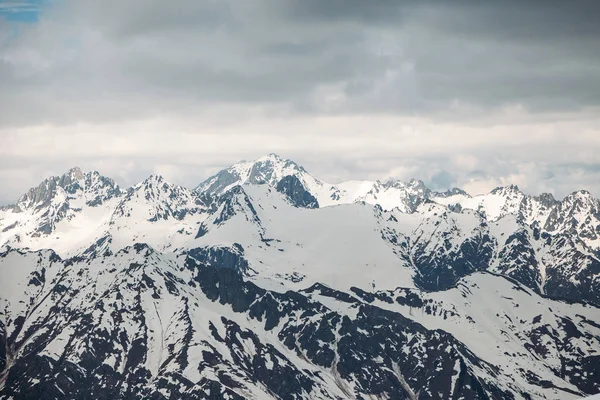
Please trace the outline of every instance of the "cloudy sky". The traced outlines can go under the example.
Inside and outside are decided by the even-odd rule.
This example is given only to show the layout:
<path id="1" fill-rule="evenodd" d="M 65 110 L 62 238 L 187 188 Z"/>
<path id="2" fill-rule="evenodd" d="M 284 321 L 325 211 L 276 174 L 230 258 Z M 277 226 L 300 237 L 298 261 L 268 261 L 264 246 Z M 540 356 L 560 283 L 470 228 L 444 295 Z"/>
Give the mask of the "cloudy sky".
<path id="1" fill-rule="evenodd" d="M 559 197 L 582 188 L 600 196 L 600 23 L 600 2 L 593 0 L 497 1 L 231 0 L 38 0 L 34 1 L 0 0 L 0 202 L 8 203 L 49 175 L 61 174 L 74 165 L 97 170 L 124 185 L 134 184 L 152 173 L 162 174 L 170 181 L 192 187 L 217 170 L 241 159 L 253 159 L 270 152 L 295 160 L 315 175 L 332 183 L 349 179 L 419 178 L 435 189 L 459 186 L 474 194 L 513 182 L 527 193 L 551 192 Z"/>

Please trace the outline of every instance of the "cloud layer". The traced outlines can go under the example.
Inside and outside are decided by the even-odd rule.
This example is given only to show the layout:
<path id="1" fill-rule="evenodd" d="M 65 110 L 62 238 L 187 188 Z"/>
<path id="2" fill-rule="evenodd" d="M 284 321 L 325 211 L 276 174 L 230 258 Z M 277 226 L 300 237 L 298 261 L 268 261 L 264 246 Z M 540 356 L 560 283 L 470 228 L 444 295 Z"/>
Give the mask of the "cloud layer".
<path id="1" fill-rule="evenodd" d="M 243 158 L 254 158 L 271 151 L 295 159 L 326 180 L 419 177 L 437 188 L 458 185 L 475 192 L 487 190 L 499 184 L 516 183 L 528 192 L 551 191 L 559 196 L 582 187 L 600 195 L 600 113 L 600 27 L 596 20 L 600 7 L 596 1 L 471 1 L 445 2 L 425 1 L 367 2 L 356 0 L 250 0 L 243 2 L 206 0 L 156 1 L 126 1 L 58 0 L 43 5 L 36 23 L 23 24 L 0 16 L 0 180 L 4 188 L 0 201 L 9 202 L 49 173 L 61 173 L 75 163 L 119 178 L 122 184 L 132 184 L 150 172 L 162 173 L 175 182 L 193 186 L 215 170 Z"/>

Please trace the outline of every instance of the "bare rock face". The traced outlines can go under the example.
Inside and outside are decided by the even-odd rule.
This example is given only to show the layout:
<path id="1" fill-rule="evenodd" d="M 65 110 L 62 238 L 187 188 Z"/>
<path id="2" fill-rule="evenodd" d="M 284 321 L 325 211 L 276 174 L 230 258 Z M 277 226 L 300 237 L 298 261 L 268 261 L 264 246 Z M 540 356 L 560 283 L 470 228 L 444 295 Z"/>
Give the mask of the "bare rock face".
<path id="1" fill-rule="evenodd" d="M 297 177 L 292 175 L 290 175 L 283 178 L 276 186 L 277 191 L 286 195 L 292 204 L 293 204 L 297 207 L 306 208 L 317 208 L 319 207 L 317 199 L 308 192 Z"/>

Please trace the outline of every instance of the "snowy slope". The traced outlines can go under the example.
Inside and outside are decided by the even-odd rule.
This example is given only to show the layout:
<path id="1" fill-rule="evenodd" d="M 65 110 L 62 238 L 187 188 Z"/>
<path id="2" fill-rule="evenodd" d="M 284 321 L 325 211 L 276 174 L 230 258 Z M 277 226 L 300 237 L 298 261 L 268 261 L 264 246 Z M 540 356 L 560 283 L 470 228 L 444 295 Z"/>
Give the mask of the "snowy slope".
<path id="1" fill-rule="evenodd" d="M 302 287 L 319 282 L 344 290 L 357 286 L 394 288 L 400 286 L 412 286 L 412 272 L 405 262 L 395 255 L 391 246 L 382 241 L 375 209 L 372 205 L 356 203 L 312 210 L 294 207 L 281 195 L 267 185 L 245 186 L 233 196 L 231 211 L 225 203 L 216 214 L 216 218 L 206 222 L 204 235 L 193 242 L 193 246 L 225 245 L 242 244 L 252 269 L 263 279 L 274 281 L 289 280 L 284 287 Z"/>
<path id="2" fill-rule="evenodd" d="M 11 278 L 11 285 L 3 284 L 1 308 L 8 369 L 0 376 L 1 394 L 15 397 L 22 390 L 44 392 L 54 397 L 78 397 L 85 393 L 96 397 L 139 398 L 160 395 L 172 398 L 315 398 L 397 397 L 402 398 L 522 398 L 526 393 L 533 398 L 573 398 L 600 390 L 600 383 L 593 362 L 598 356 L 600 326 L 596 307 L 546 300 L 501 277 L 485 274 L 468 277 L 457 288 L 435 293 L 403 288 L 391 291 L 335 290 L 318 283 L 302 290 L 284 292 L 265 290 L 243 279 L 225 251 L 218 267 L 207 265 L 216 253 L 200 248 L 178 254 L 162 254 L 141 243 L 110 256 L 64 261 L 50 251 L 21 253 L 14 250 L 0 254 L 0 273 Z"/>
<path id="3" fill-rule="evenodd" d="M 489 221 L 494 221 L 508 214 L 515 214 L 519 212 L 519 207 L 525 196 L 514 184 L 506 187 L 500 187 L 493 190 L 488 194 L 484 195 L 480 195 L 472 197 L 466 194 L 461 194 L 445 197 L 433 197 L 432 200 L 445 205 L 459 204 L 462 208 L 466 208 L 482 212 Z"/>
<path id="4" fill-rule="evenodd" d="M 22 196 L 17 203 L 0 210 L 0 398 L 41 397 L 54 398 L 279 398 L 310 399 L 367 398 L 562 399 L 575 398 L 600 392 L 600 201 L 584 190 L 557 201 L 549 194 L 528 197 L 512 185 L 475 197 L 455 188 L 444 193 L 432 192 L 420 181 L 351 181 L 333 186 L 308 174 L 303 167 L 272 154 L 255 161 L 236 164 L 191 190 L 152 176 L 124 191 L 101 174 L 73 169 L 62 176 L 49 178 Z"/>
<path id="5" fill-rule="evenodd" d="M 469 347 L 478 357 L 496 366 L 516 384 L 526 386 L 545 381 L 544 388 L 530 388 L 528 393 L 533 397 L 546 398 L 578 398 L 577 382 L 585 381 L 588 375 L 598 375 L 597 363 L 600 356 L 600 325 L 591 322 L 598 318 L 598 309 L 587 305 L 547 301 L 526 288 L 504 279 L 499 279 L 494 275 L 477 273 L 461 281 L 457 287 L 436 293 L 420 293 L 414 290 L 399 289 L 392 292 L 377 292 L 371 304 L 409 316 L 430 329 L 440 329 L 450 333 L 465 343 L 469 343 Z M 581 354 L 589 354 L 589 362 L 586 366 L 574 365 Z M 362 295 L 369 300 L 370 295 Z"/>

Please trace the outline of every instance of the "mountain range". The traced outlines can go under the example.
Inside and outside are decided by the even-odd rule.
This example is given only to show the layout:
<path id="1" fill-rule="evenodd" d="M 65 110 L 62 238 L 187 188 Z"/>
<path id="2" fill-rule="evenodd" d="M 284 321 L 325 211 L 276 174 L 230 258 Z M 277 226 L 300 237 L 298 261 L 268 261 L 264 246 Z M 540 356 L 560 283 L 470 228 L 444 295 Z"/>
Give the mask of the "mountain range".
<path id="1" fill-rule="evenodd" d="M 457 187 L 444 192 L 430 191 L 422 181 L 351 181 L 333 185 L 313 176 L 293 161 L 271 154 L 251 162 L 241 162 L 219 172 L 192 189 L 175 185 L 156 175 L 124 190 L 108 177 L 74 168 L 63 175 L 48 178 L 10 205 L 0 207 L 0 399 L 19 399 L 273 399 L 575 399 L 600 392 L 600 201 L 585 190 L 572 193 L 559 201 L 550 194 L 526 195 L 513 185 L 497 188 L 487 194 L 472 196 Z"/>

